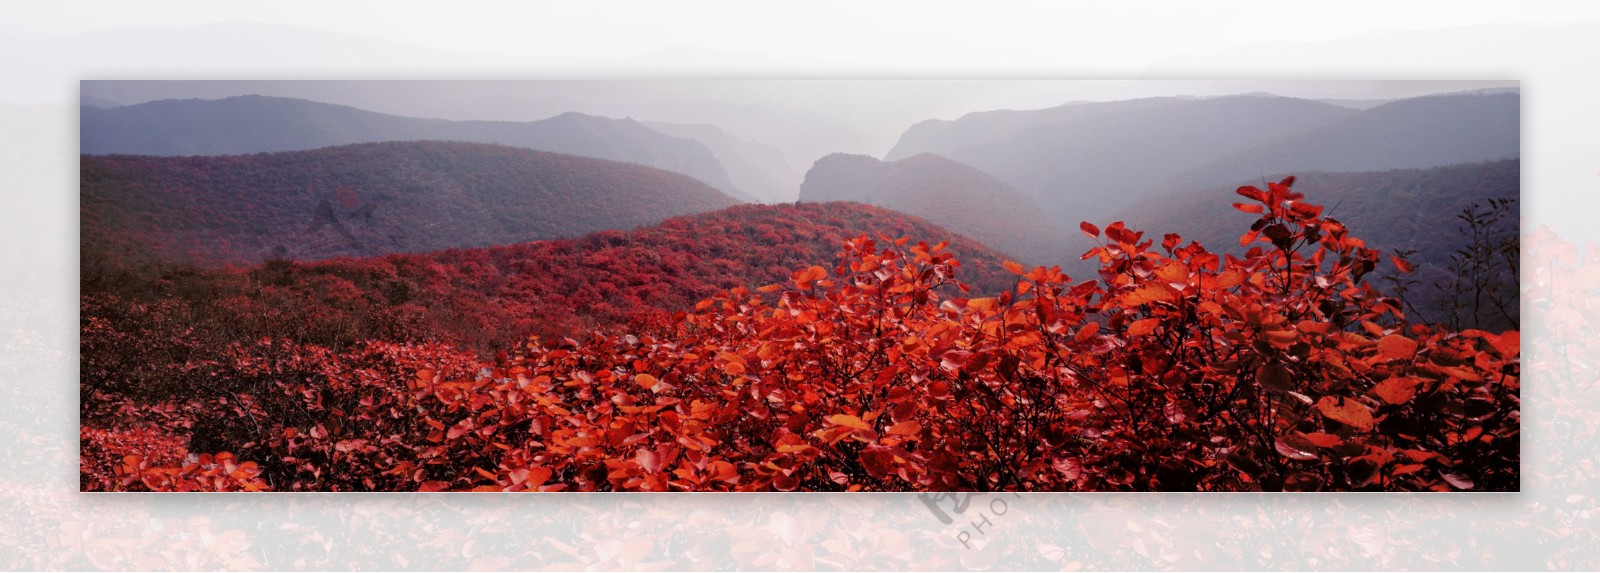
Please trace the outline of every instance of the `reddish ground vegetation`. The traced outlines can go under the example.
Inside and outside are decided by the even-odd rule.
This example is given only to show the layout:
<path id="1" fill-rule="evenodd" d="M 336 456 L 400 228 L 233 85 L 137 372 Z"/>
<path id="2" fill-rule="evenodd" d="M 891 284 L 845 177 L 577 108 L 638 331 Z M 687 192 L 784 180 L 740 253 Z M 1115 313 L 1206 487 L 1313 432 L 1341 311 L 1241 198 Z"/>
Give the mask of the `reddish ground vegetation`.
<path id="1" fill-rule="evenodd" d="M 1081 227 L 1099 243 L 1084 256 L 1101 262 L 1097 278 L 1075 281 L 1056 269 L 1006 264 L 1015 284 L 996 296 L 978 296 L 960 282 L 967 271 L 945 245 L 862 235 L 846 241 L 833 266 L 798 265 L 782 281 L 753 290 L 738 286 L 701 300 L 691 311 L 580 338 L 533 338 L 484 361 L 455 346 L 368 341 L 339 350 L 270 337 L 233 345 L 222 356 L 169 357 L 191 370 L 179 383 L 198 395 L 164 415 L 188 425 L 191 451 L 222 452 L 184 466 L 143 466 L 128 459 L 108 478 L 103 460 L 84 461 L 87 489 L 490 490 L 1517 490 L 1520 476 L 1520 346 L 1518 332 L 1457 331 L 1408 322 L 1398 303 L 1366 282 L 1380 255 L 1292 188 L 1292 177 L 1263 190 L 1244 186 L 1239 210 L 1260 215 L 1240 241 L 1251 246 L 1243 256 L 1219 255 L 1169 234 L 1157 242 L 1120 224 Z M 108 368 L 85 380 L 85 421 L 155 416 L 114 387 L 91 388 L 91 380 L 118 380 L 110 364 L 90 360 L 113 321 L 98 322 L 85 310 L 85 368 Z M 84 455 L 126 456 L 99 446 Z M 160 335 L 184 336 L 181 324 Z"/>

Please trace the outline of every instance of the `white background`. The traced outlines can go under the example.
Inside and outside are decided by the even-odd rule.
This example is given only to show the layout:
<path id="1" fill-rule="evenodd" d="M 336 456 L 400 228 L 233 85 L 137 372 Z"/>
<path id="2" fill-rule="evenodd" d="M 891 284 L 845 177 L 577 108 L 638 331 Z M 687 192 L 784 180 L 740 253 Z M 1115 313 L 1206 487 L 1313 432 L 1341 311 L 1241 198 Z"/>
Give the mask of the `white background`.
<path id="1" fill-rule="evenodd" d="M 1600 568 L 1596 490 L 1600 392 L 1593 367 L 1597 266 L 1581 264 L 1584 246 L 1600 237 L 1592 216 L 1599 204 L 1600 4 L 1579 2 L 1122 2 L 1111 4 L 1000 2 L 396 2 L 57 2 L 8 3 L 0 13 L 0 290 L 0 564 L 12 568 L 403 568 L 1005 568 L 1567 568 Z M 976 497 L 956 523 L 942 524 L 915 497 L 866 495 L 696 495 L 426 496 L 422 495 L 118 496 L 77 494 L 77 265 L 76 102 L 79 79 L 505 79 L 656 78 L 1520 79 L 1524 95 L 1524 384 L 1524 493 L 1437 495 L 1044 495 Z"/>

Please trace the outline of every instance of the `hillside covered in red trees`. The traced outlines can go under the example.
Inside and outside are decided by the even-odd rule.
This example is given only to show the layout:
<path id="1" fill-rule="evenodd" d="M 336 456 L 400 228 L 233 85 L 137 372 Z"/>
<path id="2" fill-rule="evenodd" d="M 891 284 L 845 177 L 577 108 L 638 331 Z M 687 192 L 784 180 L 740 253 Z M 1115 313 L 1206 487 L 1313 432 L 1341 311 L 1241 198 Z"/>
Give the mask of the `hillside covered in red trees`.
<path id="1" fill-rule="evenodd" d="M 83 315 L 83 487 L 87 490 L 739 490 L 743 491 L 1114 490 L 1517 490 L 1520 477 L 1519 335 L 1411 322 L 1397 301 L 1369 282 L 1382 255 L 1293 187 L 1292 177 L 1263 188 L 1240 187 L 1237 210 L 1257 216 L 1240 230 L 1245 254 L 1216 254 L 1175 234 L 1151 235 L 1117 224 L 1081 227 L 1095 241 L 1096 275 L 1070 278 L 1057 269 L 994 261 L 976 244 L 923 239 L 936 230 L 912 219 L 883 229 L 886 211 L 851 205 L 738 208 L 631 233 L 602 233 L 577 241 L 306 265 L 279 262 L 241 271 L 174 270 L 144 284 L 156 293 L 116 292 L 125 279 L 85 286 Z M 537 311 L 544 287 L 574 293 L 561 274 L 587 276 L 687 303 L 681 313 L 647 315 L 615 327 L 502 344 L 492 357 L 472 351 L 457 324 L 410 341 L 401 332 L 358 333 L 353 344 L 329 345 L 350 322 L 416 301 L 484 296 L 487 307 L 527 296 L 518 314 Z M 370 307 L 330 321 L 331 334 L 311 330 L 293 307 L 327 313 L 358 300 Z M 672 285 L 670 267 L 711 283 Z M 853 235 L 849 221 L 871 222 L 876 232 Z M 392 316 L 392 325 L 435 323 Z"/>
<path id="2" fill-rule="evenodd" d="M 172 316 L 117 320 L 115 324 L 168 323 L 188 329 L 214 327 L 201 338 L 251 340 L 265 335 L 342 349 L 372 338 L 398 342 L 446 342 L 468 349 L 491 352 L 518 344 L 531 335 L 580 338 L 598 330 L 615 330 L 687 309 L 705 297 L 736 287 L 753 287 L 785 280 L 795 268 L 831 259 L 847 239 L 866 234 L 921 237 L 948 244 L 966 260 L 963 274 L 978 293 L 996 293 L 1010 286 L 1001 265 L 1003 256 L 977 243 L 916 218 L 882 208 L 850 203 L 812 203 L 797 205 L 741 205 L 706 214 L 679 217 L 633 231 L 604 231 L 580 237 L 491 247 L 308 262 L 276 260 L 244 269 L 212 269 L 183 265 L 137 266 L 109 263 L 83 269 L 86 315 L 167 307 Z"/>

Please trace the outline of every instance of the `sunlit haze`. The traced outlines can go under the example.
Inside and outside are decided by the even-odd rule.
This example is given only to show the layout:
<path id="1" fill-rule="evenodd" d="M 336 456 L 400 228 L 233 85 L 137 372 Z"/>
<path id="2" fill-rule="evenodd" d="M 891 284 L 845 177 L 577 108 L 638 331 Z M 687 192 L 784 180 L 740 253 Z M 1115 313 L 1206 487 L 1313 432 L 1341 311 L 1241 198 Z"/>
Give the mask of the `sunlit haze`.
<path id="1" fill-rule="evenodd" d="M 212 99 L 249 94 L 297 98 L 404 116 L 468 120 L 534 121 L 569 112 L 651 121 L 712 124 L 741 137 L 780 148 L 790 162 L 803 167 L 826 153 L 840 152 L 882 156 L 909 126 L 928 119 L 952 120 L 972 112 L 1006 109 L 1039 109 L 1082 101 L 1105 101 L 1164 96 L 1213 96 L 1260 93 L 1311 99 L 1349 100 L 1348 105 L 1371 105 L 1377 101 L 1449 92 L 1517 86 L 1516 81 L 1158 81 L 1010 80 L 573 80 L 553 81 L 84 81 L 81 95 L 123 105 L 161 99 L 190 98 Z"/>

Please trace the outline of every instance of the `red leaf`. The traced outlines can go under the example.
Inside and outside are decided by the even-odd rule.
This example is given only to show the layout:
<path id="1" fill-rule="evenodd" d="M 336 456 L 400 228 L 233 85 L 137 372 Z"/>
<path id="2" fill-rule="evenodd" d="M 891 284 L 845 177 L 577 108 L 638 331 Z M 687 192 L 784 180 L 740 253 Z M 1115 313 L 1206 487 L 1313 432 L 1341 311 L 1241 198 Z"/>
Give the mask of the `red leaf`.
<path id="1" fill-rule="evenodd" d="M 1080 223 L 1080 230 L 1087 236 L 1093 239 L 1098 239 L 1100 234 L 1100 229 L 1096 226 L 1086 221 Z"/>
<path id="2" fill-rule="evenodd" d="M 1466 490 L 1475 488 L 1475 484 L 1471 479 L 1464 475 L 1452 472 L 1441 471 L 1440 476 L 1449 484 L 1459 489 Z"/>
<path id="3" fill-rule="evenodd" d="M 1309 220 L 1320 216 L 1323 211 L 1322 206 L 1296 202 L 1290 205 L 1289 209 L 1292 214 L 1296 216 L 1301 220 Z"/>
<path id="4" fill-rule="evenodd" d="M 1304 435 L 1298 432 L 1293 432 L 1275 438 L 1275 448 L 1280 454 L 1293 460 L 1306 461 L 1318 460 L 1320 457 L 1317 452 L 1317 447 Z"/>
<path id="5" fill-rule="evenodd" d="M 474 429 L 474 425 L 470 417 L 462 420 L 451 427 L 447 433 L 447 438 L 454 440 L 470 432 Z"/>
<path id="6" fill-rule="evenodd" d="M 895 472 L 896 466 L 895 460 L 896 456 L 890 448 L 879 446 L 870 446 L 862 450 L 858 458 L 863 468 L 874 478 L 882 479 L 890 476 Z"/>
<path id="7" fill-rule="evenodd" d="M 1286 392 L 1294 389 L 1293 384 L 1293 377 L 1291 371 L 1280 364 L 1264 364 L 1256 370 L 1257 382 L 1264 388 L 1275 391 Z"/>
<path id="8" fill-rule="evenodd" d="M 1082 461 L 1077 458 L 1056 458 L 1052 463 L 1052 467 L 1062 474 L 1064 479 L 1070 482 L 1075 481 L 1080 477 L 1082 470 Z"/>
<path id="9" fill-rule="evenodd" d="M 664 461 L 656 452 L 648 449 L 640 449 L 636 451 L 635 458 L 640 467 L 649 473 L 657 473 L 661 471 Z"/>

